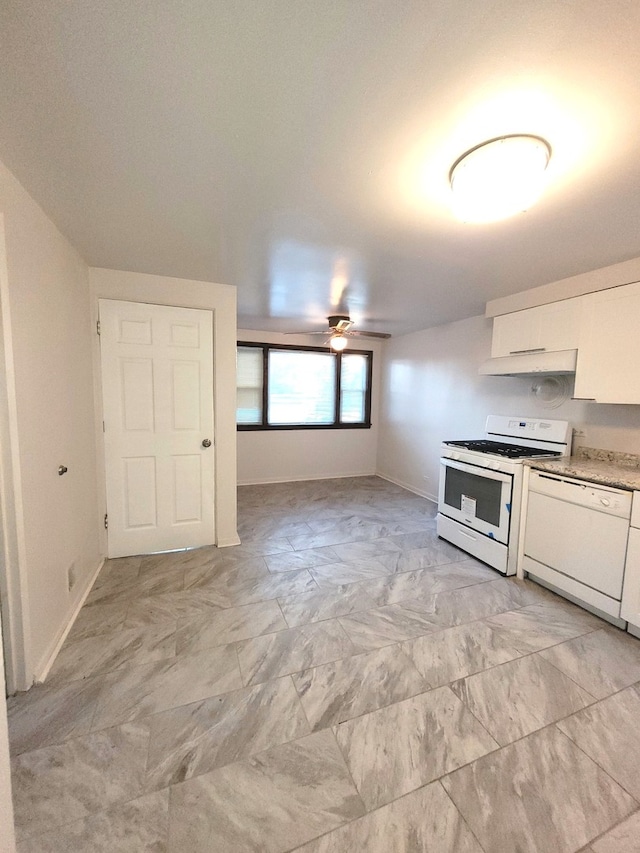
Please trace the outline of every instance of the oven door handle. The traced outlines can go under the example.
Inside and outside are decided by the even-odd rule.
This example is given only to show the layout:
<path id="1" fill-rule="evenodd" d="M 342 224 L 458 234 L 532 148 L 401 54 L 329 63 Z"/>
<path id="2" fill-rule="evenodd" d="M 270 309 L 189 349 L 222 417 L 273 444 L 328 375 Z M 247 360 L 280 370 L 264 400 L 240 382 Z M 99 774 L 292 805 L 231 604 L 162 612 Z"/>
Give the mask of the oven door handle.
<path id="1" fill-rule="evenodd" d="M 514 475 L 494 470 L 490 468 L 457 461 L 445 457 L 440 459 L 442 467 L 450 467 L 468 473 L 506 483 L 511 483 Z"/>

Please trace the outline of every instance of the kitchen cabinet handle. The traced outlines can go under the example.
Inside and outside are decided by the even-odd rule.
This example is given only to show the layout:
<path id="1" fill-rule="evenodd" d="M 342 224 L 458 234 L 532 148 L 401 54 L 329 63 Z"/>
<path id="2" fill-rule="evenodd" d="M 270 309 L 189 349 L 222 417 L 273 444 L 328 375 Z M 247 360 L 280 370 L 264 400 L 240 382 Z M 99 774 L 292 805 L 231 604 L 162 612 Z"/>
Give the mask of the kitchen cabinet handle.
<path id="1" fill-rule="evenodd" d="M 537 353 L 545 352 L 547 348 L 543 347 L 539 347 L 537 348 L 533 348 L 510 351 L 510 355 L 522 354 Z"/>

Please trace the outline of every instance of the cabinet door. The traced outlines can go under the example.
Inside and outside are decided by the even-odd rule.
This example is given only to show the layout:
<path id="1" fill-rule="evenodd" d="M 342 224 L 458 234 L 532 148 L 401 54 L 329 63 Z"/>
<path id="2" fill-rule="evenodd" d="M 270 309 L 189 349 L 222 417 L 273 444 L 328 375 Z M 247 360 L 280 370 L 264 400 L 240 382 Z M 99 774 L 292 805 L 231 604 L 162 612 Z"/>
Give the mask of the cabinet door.
<path id="1" fill-rule="evenodd" d="M 640 528 L 630 528 L 627 552 L 621 607 L 621 617 L 640 630 Z"/>
<path id="2" fill-rule="evenodd" d="M 495 317 L 494 322 L 492 344 L 492 357 L 502 357 L 528 351 L 554 351 L 578 348 L 580 335 L 582 298 L 578 297 Z"/>
<path id="3" fill-rule="evenodd" d="M 584 297 L 586 307 L 576 372 L 575 397 L 595 399 L 599 403 L 621 403 L 640 404 L 640 336 L 638 332 L 640 325 L 640 282 L 593 293 Z"/>
<path id="4" fill-rule="evenodd" d="M 491 357 L 501 357 L 511 355 L 515 353 L 537 348 L 539 333 L 539 319 L 535 309 L 529 309 L 495 317 L 493 323 L 492 350 Z"/>

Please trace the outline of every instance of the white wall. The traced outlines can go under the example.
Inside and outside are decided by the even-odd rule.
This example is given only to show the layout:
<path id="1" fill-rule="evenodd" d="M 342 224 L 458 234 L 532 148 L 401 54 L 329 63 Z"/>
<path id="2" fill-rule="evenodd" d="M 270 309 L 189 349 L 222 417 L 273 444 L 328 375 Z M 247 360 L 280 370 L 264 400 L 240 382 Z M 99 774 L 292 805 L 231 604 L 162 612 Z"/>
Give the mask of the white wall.
<path id="1" fill-rule="evenodd" d="M 236 338 L 236 287 L 227 285 L 114 270 L 91 268 L 90 276 L 94 322 L 98 315 L 98 299 L 105 298 L 212 310 L 214 326 L 214 402 L 216 539 L 218 546 L 227 546 L 239 543 L 237 534 L 235 401 L 236 397 L 235 368 Z M 100 376 L 100 360 L 98 338 L 95 334 L 93 355 L 96 386 L 96 424 L 100 463 L 99 472 L 102 513 L 106 512 L 104 478 L 104 451 L 103 447 Z"/>
<path id="2" fill-rule="evenodd" d="M 12 477 L 18 564 L 8 567 L 8 574 L 17 574 L 24 608 L 25 662 L 23 688 L 43 675 L 79 604 L 101 563 L 97 523 L 96 458 L 93 417 L 93 384 L 91 360 L 91 331 L 88 269 L 77 253 L 6 168 L 0 164 L 0 212 L 4 216 L 6 261 L 0 270 L 2 302 L 3 341 L 11 448 Z M 68 591 L 67 573 L 74 562 L 77 581 L 73 589 Z M 68 466 L 68 474 L 58 477 L 58 465 Z"/>
<path id="3" fill-rule="evenodd" d="M 492 321 L 480 316 L 389 340 L 386 344 L 383 364 L 378 473 L 422 494 L 433 497 L 437 494 L 439 471 L 440 442 L 445 439 L 482 438 L 487 414 L 507 414 L 567 420 L 586 434 L 574 443 L 582 445 L 640 454 L 640 406 L 605 405 L 581 401 L 568 400 L 557 408 L 546 408 L 532 392 L 533 378 L 479 376 L 477 367 L 490 356 Z"/>
<path id="4" fill-rule="evenodd" d="M 374 474 L 376 470 L 381 354 L 385 343 L 367 339 L 353 341 L 352 348 L 373 351 L 372 406 L 372 429 L 253 431 L 238 431 L 238 483 L 243 484 L 281 482 Z M 244 330 L 238 330 L 238 340 L 250 342 L 275 343 L 302 346 L 320 346 L 325 339 L 319 336 L 292 335 Z"/>

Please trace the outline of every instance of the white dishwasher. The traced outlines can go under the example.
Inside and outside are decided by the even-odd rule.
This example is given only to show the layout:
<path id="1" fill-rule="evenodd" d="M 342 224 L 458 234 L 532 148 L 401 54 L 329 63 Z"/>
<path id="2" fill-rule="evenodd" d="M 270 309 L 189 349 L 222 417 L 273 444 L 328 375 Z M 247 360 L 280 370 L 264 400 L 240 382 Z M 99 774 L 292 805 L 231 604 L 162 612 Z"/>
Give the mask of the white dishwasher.
<path id="1" fill-rule="evenodd" d="M 633 492 L 540 471 L 532 470 L 530 474 L 524 545 L 523 570 L 536 580 L 594 611 L 621 627 L 626 623 L 619 617 Z"/>

